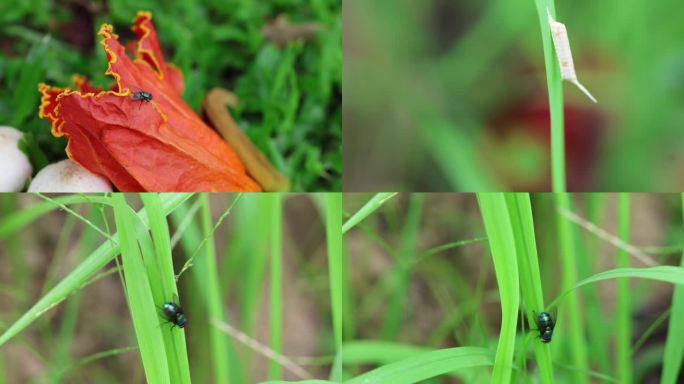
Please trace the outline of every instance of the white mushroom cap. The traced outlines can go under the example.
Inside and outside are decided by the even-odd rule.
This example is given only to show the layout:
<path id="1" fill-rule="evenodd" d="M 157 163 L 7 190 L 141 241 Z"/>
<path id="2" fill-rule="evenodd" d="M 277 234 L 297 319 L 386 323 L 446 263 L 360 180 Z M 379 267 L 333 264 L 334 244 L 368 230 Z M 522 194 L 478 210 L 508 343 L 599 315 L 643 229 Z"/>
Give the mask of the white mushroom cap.
<path id="1" fill-rule="evenodd" d="M 51 164 L 40 170 L 29 186 L 28 192 L 68 193 L 73 192 L 77 193 L 100 192 L 112 192 L 112 187 L 109 181 L 103 177 L 92 173 L 71 160 L 68 159 Z"/>
<path id="2" fill-rule="evenodd" d="M 18 192 L 22 190 L 30 177 L 32 172 L 32 167 L 27 157 L 18 147 L 18 142 L 23 137 L 23 133 L 14 128 L 5 126 L 0 126 L 0 192 Z"/>

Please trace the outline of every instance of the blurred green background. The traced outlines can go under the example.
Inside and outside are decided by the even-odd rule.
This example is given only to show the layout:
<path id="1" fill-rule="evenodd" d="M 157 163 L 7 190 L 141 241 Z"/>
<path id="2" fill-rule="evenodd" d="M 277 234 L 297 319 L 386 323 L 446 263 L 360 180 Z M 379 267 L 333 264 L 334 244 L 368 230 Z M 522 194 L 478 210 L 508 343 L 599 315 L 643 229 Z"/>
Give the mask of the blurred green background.
<path id="1" fill-rule="evenodd" d="M 184 99 L 197 111 L 207 91 L 213 87 L 220 86 L 235 91 L 242 104 L 232 115 L 249 137 L 290 180 L 294 191 L 341 190 L 341 127 L 342 25 L 340 0 L 233 0 L 171 1 L 130 0 L 94 1 L 6 0 L 0 3 L 0 90 L 0 125 L 10 125 L 27 133 L 24 145 L 34 166 L 34 173 L 49 162 L 65 158 L 64 149 L 67 140 L 52 138 L 48 122 L 38 119 L 39 95 L 36 84 L 43 82 L 62 87 L 70 86 L 72 73 L 80 73 L 92 78 L 96 85 L 109 87 L 111 80 L 105 76 L 106 58 L 96 33 L 102 23 L 112 23 L 123 41 L 135 39 L 129 27 L 138 10 L 150 10 L 167 60 L 179 66 L 185 77 Z M 263 37 L 261 29 L 280 15 L 287 15 L 292 23 L 318 23 L 322 29 L 307 42 L 293 41 L 281 49 Z"/>
<path id="2" fill-rule="evenodd" d="M 535 1 L 479 0 L 347 0 L 343 9 L 344 27 L 344 189 L 351 191 L 394 190 L 417 190 L 421 191 L 550 190 L 549 116 L 543 50 Z M 578 78 L 599 101 L 594 105 L 574 85 L 564 82 L 567 178 L 569 191 L 681 191 L 684 187 L 684 118 L 684 32 L 680 18 L 681 2 L 669 0 L 655 2 L 578 0 L 556 1 L 557 19 L 567 26 Z"/>

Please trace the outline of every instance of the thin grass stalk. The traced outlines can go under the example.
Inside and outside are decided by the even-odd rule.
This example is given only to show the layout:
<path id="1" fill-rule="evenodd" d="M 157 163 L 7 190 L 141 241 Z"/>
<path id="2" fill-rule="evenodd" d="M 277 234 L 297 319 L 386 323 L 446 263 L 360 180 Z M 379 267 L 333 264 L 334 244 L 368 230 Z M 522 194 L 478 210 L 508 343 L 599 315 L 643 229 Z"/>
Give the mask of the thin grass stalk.
<path id="1" fill-rule="evenodd" d="M 524 306 L 524 310 L 529 324 L 533 327 L 536 323 L 536 315 L 545 309 L 540 270 L 539 265 L 531 203 L 529 193 L 507 193 L 506 200 L 516 246 L 516 252 L 520 277 L 520 284 Z M 534 337 L 534 349 L 542 383 L 553 383 L 553 367 L 550 346 L 539 341 L 538 337 Z"/>
<path id="2" fill-rule="evenodd" d="M 583 320 L 585 318 L 584 309 L 580 304 L 579 297 L 579 292 L 574 292 L 568 296 L 564 307 L 558 310 L 559 316 L 557 320 L 561 327 L 568 332 L 555 333 L 556 339 L 561 338 L 567 341 L 570 351 L 570 364 L 577 370 L 572 373 L 573 383 L 584 383 L 588 381 L 585 374 L 588 370 L 587 346 Z M 578 279 L 577 275 L 576 254 L 576 231 L 572 223 L 556 211 L 560 249 L 563 292 L 575 286 Z M 554 193 L 557 210 L 573 211 L 569 195 L 565 193 Z"/>
<path id="3" fill-rule="evenodd" d="M 7 254 L 9 258 L 9 263 L 17 290 L 21 294 L 17 296 L 17 307 L 21 308 L 25 306 L 29 298 L 28 292 L 31 292 L 28 288 L 29 277 L 28 260 L 25 254 L 25 248 L 22 244 L 22 236 L 20 232 L 14 236 L 7 236 L 4 240 L 0 232 L 0 240 L 5 241 Z M 0 217 L 4 219 L 0 221 L 0 228 L 6 222 L 5 218 L 9 217 L 13 212 L 17 212 L 17 201 L 19 194 L 4 193 L 0 195 Z"/>
<path id="4" fill-rule="evenodd" d="M 324 193 L 325 205 L 326 236 L 328 260 L 332 316 L 332 322 L 335 344 L 336 356 L 340 356 L 336 360 L 332 370 L 331 380 L 338 382 L 342 382 L 342 350 L 343 336 L 342 332 L 343 312 L 343 286 L 342 273 L 344 266 L 344 254 L 342 238 L 342 195 L 338 193 Z"/>
<path id="5" fill-rule="evenodd" d="M 394 272 L 393 280 L 394 284 L 392 288 L 393 295 L 390 298 L 389 308 L 385 317 L 381 333 L 384 340 L 396 340 L 398 334 L 401 327 L 406 310 L 405 305 L 406 298 L 409 294 L 410 274 L 410 264 L 416 252 L 416 246 L 418 239 L 418 235 L 424 200 L 424 194 L 415 193 L 410 195 L 410 202 L 406 220 L 402 230 L 401 242 L 398 257 L 395 261 L 397 265 Z"/>
<path id="6" fill-rule="evenodd" d="M 0 384 L 6 384 L 7 381 L 5 372 L 7 372 L 6 368 L 4 367 L 6 366 L 5 359 L 6 359 L 4 350 L 0 350 Z"/>
<path id="7" fill-rule="evenodd" d="M 110 198 L 97 195 L 70 195 L 59 197 L 30 205 L 29 207 L 9 213 L 5 216 L 0 217 L 0 241 L 11 236 L 35 220 L 52 211 L 60 209 L 64 206 L 76 204 L 93 204 L 97 203 L 104 204 L 111 204 Z"/>
<path id="8" fill-rule="evenodd" d="M 226 321 L 223 309 L 222 291 L 219 282 L 214 239 L 212 233 L 213 227 L 208 193 L 203 193 L 199 195 L 200 205 L 200 218 L 203 238 L 207 239 L 202 248 L 202 253 L 196 260 L 196 264 L 204 273 L 201 283 L 205 285 L 207 296 L 207 312 L 209 319 L 214 319 L 218 321 Z M 212 352 L 211 356 L 215 382 L 226 383 L 231 382 L 230 368 L 236 366 L 229 356 L 229 349 L 230 343 L 229 336 L 214 327 L 209 326 L 209 339 Z"/>
<path id="9" fill-rule="evenodd" d="M 41 290 L 40 295 L 44 295 L 49 288 L 49 287 L 54 285 L 54 281 L 58 278 L 60 268 L 64 263 L 64 259 L 67 255 L 67 248 L 74 231 L 77 218 L 72 215 L 66 215 L 65 219 L 60 229 L 60 234 L 54 248 L 50 262 L 49 262 L 45 278 Z"/>
<path id="10" fill-rule="evenodd" d="M 559 64 L 554 50 L 550 28 L 548 22 L 547 9 L 555 20 L 556 18 L 555 5 L 553 0 L 535 0 L 541 31 L 545 64 L 548 93 L 550 115 L 551 121 L 551 150 L 552 192 L 566 192 L 565 154 L 564 133 L 563 87 Z"/>
<path id="11" fill-rule="evenodd" d="M 240 256 L 231 252 L 230 257 L 243 257 L 245 270 L 241 274 L 244 279 L 244 283 L 240 285 L 241 289 L 238 293 L 241 297 L 240 310 L 241 330 L 252 337 L 257 324 L 256 320 L 261 300 L 268 258 L 268 238 L 270 222 L 269 208 L 263 195 L 259 194 L 245 194 L 236 212 L 236 223 L 232 237 L 241 236 L 242 252 Z M 233 242 L 233 239 L 227 239 L 227 241 Z"/>
<path id="12" fill-rule="evenodd" d="M 271 212 L 271 249 L 270 272 L 270 306 L 269 319 L 270 341 L 270 348 L 274 351 L 280 354 L 282 353 L 282 253 L 282 207 L 281 194 L 273 193 L 268 195 L 269 204 Z M 282 376 L 282 368 L 277 362 L 269 361 L 268 376 L 270 380 L 281 380 Z"/>
<path id="13" fill-rule="evenodd" d="M 269 256 L 270 211 L 263 194 L 243 194 L 233 213 L 231 213 L 233 225 L 229 236 L 224 239 L 225 248 L 223 260 L 221 267 L 222 277 L 231 281 L 239 281 L 239 285 L 235 290 L 238 300 L 239 325 L 235 323 L 235 328 L 239 329 L 247 335 L 254 337 L 262 305 L 263 292 Z M 242 344 L 232 336 L 235 354 L 240 358 L 241 367 L 251 367 L 255 357 L 262 357 L 251 351 L 245 351 Z"/>
<path id="14" fill-rule="evenodd" d="M 48 264 L 44 281 L 39 295 L 42 296 L 55 282 L 58 278 L 60 268 L 65 264 L 65 259 L 67 256 L 67 247 L 74 232 L 77 219 L 72 215 L 66 215 L 62 226 L 60 232 L 57 242 L 54 247 L 51 258 Z M 43 327 L 39 332 L 41 338 L 48 340 L 53 339 L 54 336 L 52 327 Z"/>
<path id="15" fill-rule="evenodd" d="M 578 282 L 568 289 L 560 294 L 552 301 L 551 306 L 556 305 L 562 301 L 571 293 L 584 286 L 598 282 L 612 279 L 627 278 L 638 278 L 650 280 L 684 285 L 684 268 L 676 266 L 663 265 L 663 266 L 640 268 L 618 268 L 601 272 L 582 280 Z"/>
<path id="16" fill-rule="evenodd" d="M 631 293 L 628 279 L 618 279 L 616 282 L 616 328 L 615 337 L 616 379 L 621 383 L 631 383 L 633 378 L 631 357 L 632 323 L 631 319 L 632 313 Z M 618 237 L 629 244 L 630 232 L 630 198 L 628 193 L 620 193 L 618 196 Z M 628 268 L 630 265 L 630 255 L 620 248 L 617 255 L 617 268 Z"/>
<path id="17" fill-rule="evenodd" d="M 612 371 L 609 349 L 610 339 L 609 333 L 604 331 L 607 326 L 606 317 L 603 312 L 603 304 L 599 295 L 598 286 L 592 285 L 585 288 L 584 294 L 585 304 L 588 319 L 592 319 L 592 326 L 588 327 L 588 337 L 592 341 L 591 348 L 589 352 L 591 361 L 597 362 L 600 371 L 606 373 Z M 591 276 L 596 270 L 600 270 L 599 261 L 599 257 L 602 243 L 600 238 L 589 234 L 586 238 L 586 251 L 579 254 L 579 269 L 581 277 Z M 591 193 L 587 195 L 587 216 L 590 222 L 594 223 L 601 228 L 603 207 L 605 202 L 605 195 L 598 193 Z"/>
<path id="18" fill-rule="evenodd" d="M 205 279 L 204 264 L 199 263 L 190 268 L 192 279 L 184 283 L 186 296 L 198 298 L 202 305 L 195 305 L 184 308 L 189 323 L 193 330 L 193 336 L 187 340 L 190 348 L 193 352 L 192 358 L 193 362 L 192 379 L 195 383 L 212 382 L 212 366 L 211 349 L 206 347 L 210 344 L 209 326 L 199 327 L 193 326 L 194 320 L 206 317 L 207 297 L 207 285 L 203 283 Z M 187 204 L 181 206 L 171 214 L 172 221 L 177 229 L 189 216 L 193 219 L 189 221 L 180 239 L 181 246 L 186 257 L 194 254 L 203 238 L 201 232 L 199 215 L 195 218 L 191 216 L 191 207 Z M 201 209 L 201 201 L 197 199 L 198 205 Z M 187 276 L 183 275 L 180 281 L 184 280 Z"/>
<path id="19" fill-rule="evenodd" d="M 64 381 L 65 370 L 70 363 L 71 358 L 70 351 L 74 337 L 77 323 L 82 294 L 81 289 L 70 297 L 66 302 L 64 312 L 60 326 L 57 345 L 55 347 L 54 362 L 51 367 L 49 381 L 56 384 Z M 87 255 L 95 246 L 95 232 L 85 225 L 77 246 L 79 255 Z M 99 216 L 97 208 L 91 206 L 89 217 L 92 222 L 97 223 Z"/>
<path id="20" fill-rule="evenodd" d="M 494 265 L 500 297 L 502 317 L 500 334 L 497 347 L 492 377 L 492 383 L 509 383 L 511 379 L 516 336 L 516 330 L 520 299 L 520 292 L 515 240 L 506 202 L 505 195 L 501 193 L 477 193 L 481 214 L 487 235 Z"/>
<path id="21" fill-rule="evenodd" d="M 680 285 L 675 285 L 672 300 L 671 313 L 668 324 L 668 329 L 664 352 L 663 361 L 661 384 L 672 384 L 676 383 L 679 376 L 684 356 L 684 286 Z M 681 195 L 682 213 L 684 219 L 684 194 Z M 684 268 L 684 252 L 680 259 L 680 267 Z"/>

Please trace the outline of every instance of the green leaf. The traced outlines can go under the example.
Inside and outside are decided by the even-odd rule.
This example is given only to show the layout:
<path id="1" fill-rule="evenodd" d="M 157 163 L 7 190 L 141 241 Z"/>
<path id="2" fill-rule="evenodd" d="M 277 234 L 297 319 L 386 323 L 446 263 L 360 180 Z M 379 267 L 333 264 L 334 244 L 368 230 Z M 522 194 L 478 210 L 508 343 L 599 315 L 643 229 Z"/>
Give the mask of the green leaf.
<path id="1" fill-rule="evenodd" d="M 550 306 L 554 306 L 568 294 L 577 289 L 585 285 L 611 279 L 626 278 L 640 278 L 676 284 L 684 284 L 684 267 L 668 266 L 658 266 L 647 268 L 619 268 L 601 272 L 579 282 L 573 287 L 563 293 L 554 300 Z"/>
<path id="2" fill-rule="evenodd" d="M 534 228 L 534 223 L 529 193 L 510 193 L 506 195 L 506 200 L 509 211 L 515 241 L 522 295 L 525 305 L 524 309 L 528 320 L 528 324 L 536 324 L 535 312 L 539 312 L 545 309 L 540 270 Z M 538 366 L 543 383 L 553 383 L 553 369 L 551 355 L 551 350 L 547 344 L 536 342 L 534 346 Z"/>
<path id="3" fill-rule="evenodd" d="M 344 275 L 343 270 L 345 265 L 343 247 L 342 220 L 342 195 L 338 193 L 324 193 L 325 203 L 326 237 L 327 247 L 330 285 L 330 292 L 333 332 L 335 340 L 336 355 L 341 356 L 343 339 L 342 329 L 343 325 L 343 293 L 345 289 Z M 331 379 L 340 382 L 342 371 L 342 362 L 339 358 L 333 368 Z"/>
<path id="4" fill-rule="evenodd" d="M 140 247 L 136 239 L 140 237 L 149 236 L 147 232 L 137 233 L 138 219 L 125 200 L 125 194 L 118 193 L 113 195 L 115 220 L 118 231 L 128 303 L 147 381 L 151 383 L 171 383 L 163 338 L 160 326 L 161 320 L 158 315 L 143 260 Z"/>
<path id="5" fill-rule="evenodd" d="M 377 193 L 360 209 L 349 219 L 345 222 L 342 228 L 342 233 L 345 233 L 367 217 L 376 210 L 383 204 L 397 194 L 396 192 L 392 193 Z"/>
<path id="6" fill-rule="evenodd" d="M 346 342 L 344 345 L 344 359 L 343 363 L 347 365 L 376 364 L 384 365 L 427 352 L 431 351 L 431 348 L 426 347 L 387 341 L 365 340 Z"/>
<path id="7" fill-rule="evenodd" d="M 520 296 L 519 281 L 515 241 L 504 193 L 478 193 L 478 199 L 481 213 L 488 239 L 494 265 L 501 303 L 502 319 L 500 335 L 498 342 L 492 380 L 497 383 L 508 383 L 511 379 Z"/>
<path id="8" fill-rule="evenodd" d="M 469 347 L 457 347 L 459 348 L 442 349 L 427 352 L 385 365 L 346 381 L 345 384 L 383 384 L 387 383 L 398 384 L 408 384 L 415 383 L 452 372 L 459 371 L 475 367 L 492 366 L 492 361 L 489 353 L 485 348 Z"/>
<path id="9" fill-rule="evenodd" d="M 668 325 L 667 338 L 665 344 L 665 350 L 663 358 L 663 362 L 661 384 L 672 384 L 676 383 L 680 373 L 682 362 L 684 359 L 684 286 L 678 284 L 674 289 L 672 300 L 671 314 Z M 680 268 L 684 267 L 684 253 L 680 259 Z M 682 194 L 682 212 L 684 218 L 684 194 Z"/>

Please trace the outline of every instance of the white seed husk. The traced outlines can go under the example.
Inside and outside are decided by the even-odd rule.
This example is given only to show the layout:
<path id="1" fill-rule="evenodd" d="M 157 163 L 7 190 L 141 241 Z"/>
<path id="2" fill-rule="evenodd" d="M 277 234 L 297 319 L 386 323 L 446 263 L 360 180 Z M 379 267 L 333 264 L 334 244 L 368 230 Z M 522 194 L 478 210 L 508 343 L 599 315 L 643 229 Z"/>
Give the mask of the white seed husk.
<path id="1" fill-rule="evenodd" d="M 597 100 L 591 94 L 579 81 L 576 74 L 567 32 L 565 25 L 553 19 L 549 10 L 547 8 L 548 21 L 551 32 L 557 58 L 559 63 L 562 79 L 567 81 L 575 85 L 589 98 L 596 104 Z"/>

